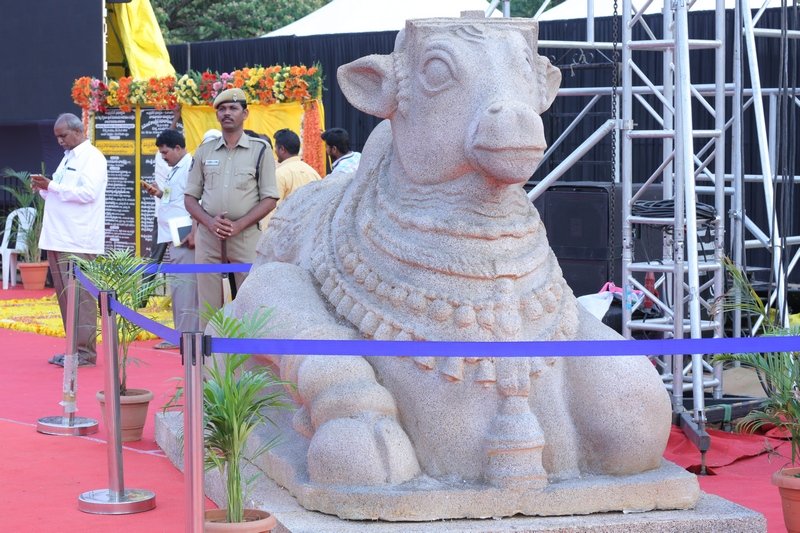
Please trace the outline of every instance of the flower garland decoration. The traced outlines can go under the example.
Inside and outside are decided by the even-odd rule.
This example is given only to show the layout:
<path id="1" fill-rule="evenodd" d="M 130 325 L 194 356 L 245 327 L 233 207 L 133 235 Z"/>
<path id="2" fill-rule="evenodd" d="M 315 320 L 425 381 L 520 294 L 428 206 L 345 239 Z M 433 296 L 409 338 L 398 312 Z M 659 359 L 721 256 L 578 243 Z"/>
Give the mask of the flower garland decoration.
<path id="1" fill-rule="evenodd" d="M 105 112 L 107 107 L 107 87 L 101 80 L 85 76 L 75 80 L 72 90 L 72 97 L 74 102 L 81 107 L 90 111 L 97 112 Z"/>
<path id="2" fill-rule="evenodd" d="M 241 88 L 245 93 L 248 103 L 258 103 L 266 105 L 284 102 L 300 102 L 304 104 L 321 97 L 323 78 L 320 65 L 308 67 L 304 65 L 290 66 L 275 65 L 267 67 L 259 66 L 243 68 L 229 73 L 201 72 L 191 71 L 177 78 L 171 76 L 141 80 L 126 77 L 111 81 L 107 85 L 95 78 L 83 77 L 75 80 L 72 90 L 73 101 L 83 109 L 95 112 L 105 112 L 108 107 L 118 107 L 127 113 L 136 105 L 154 106 L 158 109 L 173 109 L 180 105 L 211 105 L 220 91 L 236 87 Z"/>
<path id="3" fill-rule="evenodd" d="M 0 328 L 29 332 L 56 337 L 65 337 L 65 333 L 56 296 L 53 295 L 37 299 L 21 299 L 5 300 L 0 311 Z M 172 327 L 172 315 L 170 303 L 168 297 L 152 297 L 147 306 L 139 310 L 138 312 L 161 324 Z M 148 340 L 157 338 L 157 336 L 143 329 L 136 340 Z M 102 340 L 99 336 L 98 342 Z"/>
<path id="4" fill-rule="evenodd" d="M 317 147 L 320 143 L 320 137 L 322 132 L 320 112 L 317 101 L 312 100 L 304 105 L 304 112 L 302 124 L 302 147 Z M 325 176 L 325 159 L 320 149 L 311 148 L 307 150 L 304 148 L 302 157 L 303 161 L 316 170 L 320 176 Z"/>
<path id="5" fill-rule="evenodd" d="M 240 88 L 245 93 L 248 103 L 257 103 L 266 105 L 284 102 L 299 102 L 304 103 L 321 97 L 323 78 L 321 68 L 318 64 L 308 68 L 304 65 L 294 66 L 285 66 L 276 65 L 267 67 L 259 66 L 242 68 L 229 73 L 203 72 L 190 71 L 179 78 L 176 83 L 177 103 L 188 105 L 212 104 L 218 93 L 230 88 Z"/>

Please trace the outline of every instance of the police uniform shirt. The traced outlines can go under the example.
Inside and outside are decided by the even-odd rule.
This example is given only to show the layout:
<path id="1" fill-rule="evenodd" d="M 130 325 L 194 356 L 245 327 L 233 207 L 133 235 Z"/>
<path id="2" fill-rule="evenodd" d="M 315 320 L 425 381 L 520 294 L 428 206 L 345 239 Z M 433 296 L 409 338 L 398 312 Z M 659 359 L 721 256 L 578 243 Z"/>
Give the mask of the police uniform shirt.
<path id="1" fill-rule="evenodd" d="M 192 166 L 190 170 L 185 193 L 200 200 L 205 211 L 213 217 L 226 212 L 226 217 L 232 220 L 240 219 L 264 198 L 279 198 L 276 181 L 274 159 L 266 142 L 242 134 L 233 150 L 228 150 L 223 137 L 204 143 L 196 149 Z M 259 179 L 256 183 L 256 167 L 261 153 Z"/>

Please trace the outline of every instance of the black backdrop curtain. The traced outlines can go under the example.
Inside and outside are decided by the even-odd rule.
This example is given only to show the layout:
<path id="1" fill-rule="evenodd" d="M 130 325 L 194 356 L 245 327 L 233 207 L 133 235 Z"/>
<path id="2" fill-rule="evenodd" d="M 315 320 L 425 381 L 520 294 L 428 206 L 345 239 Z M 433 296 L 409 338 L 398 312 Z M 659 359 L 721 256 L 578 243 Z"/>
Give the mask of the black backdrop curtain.
<path id="1" fill-rule="evenodd" d="M 188 69 L 228 71 L 246 66 L 280 64 L 321 64 L 325 77 L 323 100 L 326 116 L 325 127 L 343 127 L 350 132 L 354 149 L 360 151 L 379 119 L 362 113 L 351 106 L 340 91 L 335 74 L 338 67 L 365 55 L 391 53 L 397 32 L 377 32 L 299 37 L 279 37 L 217 42 L 203 42 L 168 46 L 172 63 L 180 73 Z M 609 87 L 611 78 L 610 52 L 592 50 L 539 50 L 562 70 L 562 87 Z M 610 98 L 602 99 L 572 135 L 537 172 L 533 179 L 538 179 L 554 168 L 579 144 L 610 117 Z M 610 153 L 610 138 L 598 145 L 563 177 L 562 181 L 607 181 L 611 180 Z M 548 141 L 556 139 L 588 101 L 589 97 L 557 98 L 552 108 L 543 117 Z M 640 183 L 647 179 L 663 159 L 661 142 L 637 142 L 634 160 L 634 183 Z M 776 64 L 781 45 L 777 39 L 759 39 L 758 57 L 763 88 L 778 87 L 779 71 Z M 540 23 L 540 40 L 585 40 L 586 20 L 565 21 L 545 21 Z M 713 83 L 715 67 L 714 50 L 692 52 L 691 79 L 693 84 Z M 688 33 L 695 39 L 714 39 L 714 11 L 690 12 Z M 635 52 L 634 59 L 654 84 L 662 84 L 662 55 L 658 52 Z M 758 173 L 760 166 L 754 133 L 745 137 L 740 148 L 728 143 L 726 161 L 730 161 L 732 150 L 743 150 L 745 167 L 749 173 Z M 760 186 L 749 185 L 746 197 L 748 214 L 761 224 L 767 218 Z M 726 13 L 726 82 L 732 83 L 732 44 L 734 12 L 729 9 Z M 594 38 L 598 41 L 612 42 L 612 17 L 596 18 Z M 762 17 L 759 27 L 780 28 L 781 9 L 769 9 Z M 695 103 L 695 129 L 712 129 L 714 120 Z M 652 129 L 657 127 L 654 119 L 639 107 L 634 119 L 639 129 Z M 656 35 L 662 35 L 662 15 L 645 15 L 644 20 Z M 751 111 L 745 114 L 744 132 L 755 132 Z M 784 227 L 784 234 L 797 234 L 800 224 L 794 219 L 790 227 Z M 796 48 L 790 48 L 789 65 L 797 65 Z M 633 34 L 635 39 L 648 38 L 638 24 Z M 745 86 L 750 87 L 749 72 L 745 64 L 743 77 Z M 661 105 L 652 97 L 645 97 L 657 110 Z"/>
<path id="2" fill-rule="evenodd" d="M 351 133 L 354 149 L 360 150 L 379 119 L 362 113 L 351 106 L 340 91 L 336 78 L 336 68 L 365 55 L 391 53 L 397 32 L 383 32 L 295 37 L 277 37 L 227 41 L 185 43 L 168 47 L 172 63 L 178 72 L 211 70 L 228 71 L 247 66 L 279 64 L 321 64 L 325 77 L 323 99 L 326 116 L 325 127 L 343 127 Z M 610 53 L 592 50 L 570 51 L 540 49 L 541 53 L 562 69 L 564 87 L 595 86 L 610 86 Z M 545 21 L 540 23 L 540 40 L 584 40 L 586 35 L 585 20 Z M 757 47 L 763 87 L 778 87 L 778 69 L 774 67 L 775 58 L 779 56 L 779 43 L 777 39 L 761 39 Z M 584 105 L 575 99 L 560 98 L 544 117 L 552 140 Z M 713 83 L 714 51 L 693 52 L 691 76 L 692 84 Z M 714 14 L 712 10 L 690 13 L 689 34 L 696 39 L 714 39 Z M 655 52 L 637 52 L 634 57 L 653 82 L 660 85 L 662 77 L 662 54 Z M 596 107 L 597 120 L 578 128 L 575 133 L 575 139 L 583 139 L 609 116 L 610 105 L 607 99 Z M 731 82 L 733 20 L 734 12 L 726 11 L 726 62 L 727 82 Z M 612 41 L 612 17 L 595 19 L 595 37 L 597 41 Z M 653 167 L 652 162 L 661 157 L 660 147 L 637 154 L 638 175 Z M 608 166 L 608 145 L 601 145 L 589 158 L 589 167 Z M 780 28 L 780 9 L 770 9 L 765 12 L 759 27 Z M 759 164 L 753 141 L 747 138 L 743 146 L 747 163 Z M 661 34 L 662 18 L 661 14 L 644 16 L 645 21 L 657 36 Z M 579 168 L 565 178 L 574 180 L 596 179 L 595 172 Z M 641 128 L 654 126 L 651 117 L 644 115 L 636 118 Z M 695 128 L 709 128 L 711 123 L 700 117 Z M 633 38 L 644 39 L 646 35 L 638 25 Z M 549 170 L 561 161 L 557 155 L 543 170 Z M 745 65 L 744 81 L 749 86 L 749 74 Z M 564 150 L 569 151 L 575 146 L 565 146 Z M 790 65 L 798 60 L 790 57 Z"/>

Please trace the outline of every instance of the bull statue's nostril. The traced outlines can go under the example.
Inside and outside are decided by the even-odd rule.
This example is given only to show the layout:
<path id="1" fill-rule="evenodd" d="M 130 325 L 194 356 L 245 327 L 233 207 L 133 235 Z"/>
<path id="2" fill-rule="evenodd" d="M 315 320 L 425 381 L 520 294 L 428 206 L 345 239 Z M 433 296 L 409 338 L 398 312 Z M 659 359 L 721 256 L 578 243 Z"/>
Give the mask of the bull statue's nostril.
<path id="1" fill-rule="evenodd" d="M 503 107 L 501 103 L 492 103 L 488 109 L 488 112 L 492 114 L 496 114 L 502 111 Z"/>

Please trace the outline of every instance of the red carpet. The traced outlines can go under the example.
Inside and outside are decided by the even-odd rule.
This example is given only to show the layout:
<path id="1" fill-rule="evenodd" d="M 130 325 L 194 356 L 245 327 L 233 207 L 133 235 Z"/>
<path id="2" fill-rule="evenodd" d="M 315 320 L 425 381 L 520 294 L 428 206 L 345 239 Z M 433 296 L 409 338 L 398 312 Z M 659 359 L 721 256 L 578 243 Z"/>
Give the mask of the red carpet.
<path id="1" fill-rule="evenodd" d="M 789 460 L 776 454 L 765 453 L 765 450 L 775 449 L 779 454 L 790 453 L 787 441 L 768 438 L 761 435 L 750 435 L 736 434 L 713 430 L 708 430 L 711 437 L 711 449 L 707 452 L 706 463 L 710 474 L 699 478 L 701 489 L 706 492 L 717 495 L 766 515 L 769 533 L 785 533 L 785 529 L 778 490 L 770 482 L 771 474 L 787 464 Z M 664 457 L 692 471 L 697 471 L 700 464 L 700 455 L 692 443 L 687 440 L 679 428 L 673 427 Z"/>
<path id="2" fill-rule="evenodd" d="M 0 476 L 4 489 L 0 504 L 0 514 L 3 518 L 2 531 L 27 533 L 84 531 L 91 532 L 171 533 L 184 531 L 184 486 L 182 473 L 172 466 L 155 444 L 153 436 L 153 414 L 170 396 L 175 386 L 175 378 L 183 375 L 178 352 L 152 350 L 155 341 L 135 343 L 130 354 L 142 363 L 129 368 L 129 386 L 153 390 L 155 397 L 142 441 L 126 444 L 124 454 L 125 487 L 147 489 L 156 493 L 157 507 L 151 511 L 133 515 L 105 516 L 86 514 L 77 510 L 77 496 L 88 490 L 108 488 L 105 430 L 95 392 L 103 387 L 103 356 L 98 367 L 79 369 L 78 398 L 79 415 L 100 420 L 100 432 L 91 437 L 61 437 L 42 435 L 35 431 L 36 422 L 40 417 L 60 415 L 62 369 L 46 363 L 51 354 L 63 352 L 64 339 L 0 329 L 0 349 L 4 362 L 0 378 L 0 438 L 5 452 L 0 462 Z M 715 474 L 699 478 L 702 489 L 763 513 L 767 517 L 769 533 L 784 532 L 778 492 L 769 482 L 771 474 L 786 463 L 785 459 L 761 453 L 767 443 L 789 453 L 785 442 L 760 436 L 744 436 L 712 431 L 712 446 L 706 462 Z M 665 457 L 685 467 L 700 464 L 699 454 L 677 428 L 672 434 Z M 12 289 L 0 292 L 0 299 L 47 296 L 53 291 L 32 292 Z"/>
<path id="3" fill-rule="evenodd" d="M 85 491 L 108 488 L 107 453 L 105 430 L 95 392 L 103 388 L 104 372 L 101 353 L 98 367 L 79 369 L 78 388 L 79 415 L 100 420 L 100 432 L 88 437 L 62 437 L 39 434 L 35 430 L 36 421 L 41 417 L 61 415 L 62 409 L 60 405 L 63 370 L 46 362 L 50 356 L 64 351 L 65 339 L 0 329 L 0 348 L 4 361 L 3 370 L 0 374 L 0 438 L 5 452 L 0 463 L 0 479 L 5 487 L 0 502 L 0 514 L 3 518 L 2 531 L 26 533 L 85 531 L 89 532 L 172 533 L 185 531 L 185 504 L 183 474 L 170 463 L 154 442 L 153 414 L 169 397 L 175 386 L 174 378 L 183 374 L 178 351 L 159 351 L 151 348 L 157 341 L 138 343 L 132 349 L 132 356 L 140 360 L 140 364 L 129 367 L 129 385 L 151 389 L 155 394 L 142 441 L 125 443 L 123 455 L 125 487 L 152 490 L 156 495 L 156 509 L 132 515 L 105 516 L 82 513 L 77 507 L 78 496 Z M 7 290 L 0 294 L 15 293 L 14 298 L 34 296 L 30 291 Z M 51 295 L 51 291 L 36 292 L 35 297 Z"/>
<path id="4" fill-rule="evenodd" d="M 787 441 L 766 437 L 762 435 L 731 433 L 711 429 L 707 431 L 711 437 L 711 448 L 706 455 L 706 465 L 712 472 L 741 460 L 761 455 L 767 450 L 790 453 Z M 683 433 L 678 427 L 673 427 L 665 454 L 665 458 L 688 468 L 699 469 L 701 460 L 695 446 L 685 438 Z M 776 463 L 779 458 L 776 454 Z"/>

